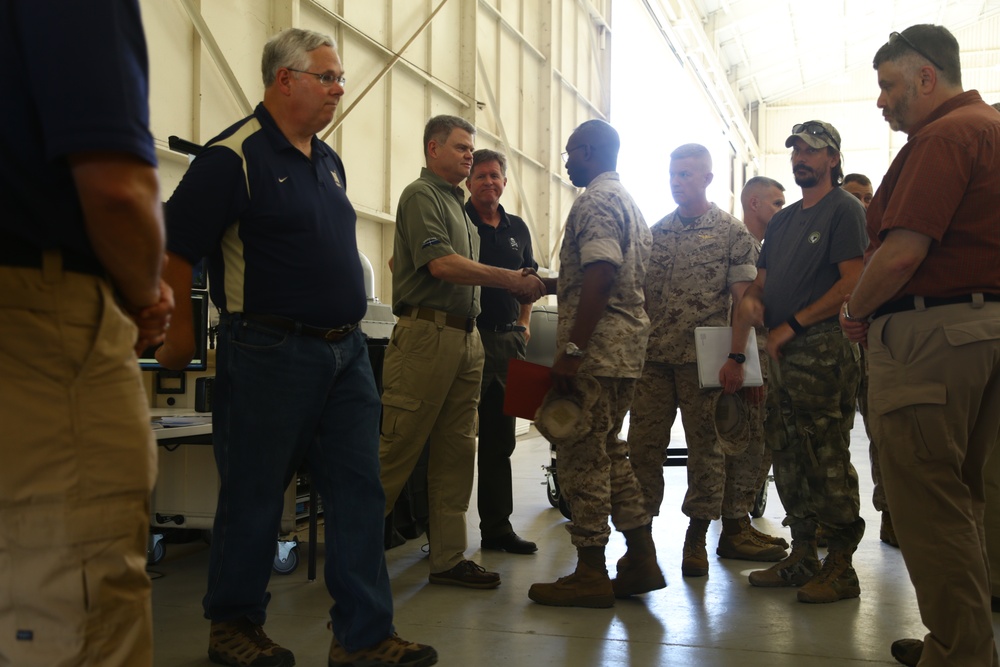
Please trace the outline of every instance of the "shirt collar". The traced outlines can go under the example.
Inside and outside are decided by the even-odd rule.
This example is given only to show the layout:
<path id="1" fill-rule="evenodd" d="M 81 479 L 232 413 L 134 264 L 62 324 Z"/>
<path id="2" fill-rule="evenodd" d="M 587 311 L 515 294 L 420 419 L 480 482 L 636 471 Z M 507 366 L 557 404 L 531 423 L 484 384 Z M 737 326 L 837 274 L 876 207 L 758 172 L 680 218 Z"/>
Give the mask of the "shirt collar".
<path id="1" fill-rule="evenodd" d="M 464 192 L 460 185 L 453 185 L 424 166 L 421 170 L 420 178 L 429 181 L 431 184 L 464 202 Z"/>
<path id="2" fill-rule="evenodd" d="M 977 102 L 983 102 L 977 90 L 969 90 L 954 96 L 942 103 L 933 110 L 912 129 L 907 133 L 908 139 L 913 137 L 926 126 L 959 108 Z"/>
<path id="3" fill-rule="evenodd" d="M 466 201 L 465 207 L 470 218 L 477 227 L 482 226 L 493 228 L 484 222 L 472 203 L 470 199 Z M 504 228 L 509 226 L 509 219 L 502 205 L 503 204 L 498 204 L 498 212 L 500 216 L 500 221 L 496 229 Z"/>
<path id="4" fill-rule="evenodd" d="M 301 154 L 301 151 L 291 144 L 282 132 L 271 114 L 261 101 L 254 110 L 254 115 L 260 124 L 272 148 L 276 152 L 288 150 L 293 150 Z M 313 156 L 325 155 L 329 147 L 314 134 L 311 139 L 311 144 Z"/>

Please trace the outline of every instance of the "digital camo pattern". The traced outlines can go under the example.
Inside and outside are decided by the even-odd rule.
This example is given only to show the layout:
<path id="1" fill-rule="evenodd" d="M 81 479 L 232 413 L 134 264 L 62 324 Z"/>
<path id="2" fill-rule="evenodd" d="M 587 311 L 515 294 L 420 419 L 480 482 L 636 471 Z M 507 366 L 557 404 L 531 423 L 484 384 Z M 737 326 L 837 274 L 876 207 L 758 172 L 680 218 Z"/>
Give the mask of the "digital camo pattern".
<path id="1" fill-rule="evenodd" d="M 651 246 L 650 232 L 641 213 L 632 198 L 622 185 L 616 172 L 606 172 L 596 177 L 573 205 L 569 213 L 560 254 L 560 271 L 558 281 L 558 309 L 557 350 L 563 350 L 569 339 L 569 333 L 577 316 L 585 267 L 596 261 L 605 261 L 617 266 L 617 273 L 605 312 L 588 343 L 587 352 L 579 371 L 598 377 L 638 378 L 641 372 L 649 326 L 649 321 L 644 308 L 643 283 Z"/>
<path id="2" fill-rule="evenodd" d="M 597 383 L 578 383 L 579 389 L 600 394 L 583 398 L 584 406 L 593 400 L 591 430 L 578 439 L 560 440 L 557 445 L 558 472 L 561 491 L 569 504 L 573 520 L 566 526 L 575 547 L 602 546 L 607 544 L 610 533 L 608 521 L 609 515 L 620 532 L 649 525 L 651 518 L 645 507 L 629 456 L 628 445 L 618 437 L 633 397 L 636 381 L 632 379 L 597 377 Z"/>
<path id="3" fill-rule="evenodd" d="M 760 486 L 760 471 L 764 449 L 762 437 L 752 438 L 745 449 L 736 455 L 726 456 L 715 428 L 716 401 L 721 389 L 699 389 L 696 364 L 675 365 L 647 362 L 637 386 L 630 416 L 629 451 L 635 473 L 641 486 L 647 510 L 653 515 L 658 515 L 664 494 L 663 465 L 676 412 L 680 409 L 688 453 L 687 471 L 688 489 L 682 504 L 683 513 L 692 518 L 714 520 L 720 517 L 739 518 L 747 516 Z"/>
<path id="4" fill-rule="evenodd" d="M 813 540 L 817 522 L 822 524 L 831 550 L 854 551 L 864 532 L 864 522 L 860 515 L 858 476 L 850 460 L 850 431 L 853 425 L 860 370 L 856 348 L 848 342 L 836 324 L 822 324 L 810 328 L 805 335 L 793 339 L 783 347 L 780 361 L 771 360 L 767 401 L 766 440 L 772 451 L 776 487 L 787 515 L 784 524 L 790 527 L 793 539 Z"/>
<path id="5" fill-rule="evenodd" d="M 700 326 L 729 326 L 732 304 L 730 287 L 733 283 L 753 281 L 756 276 L 757 253 L 753 237 L 741 222 L 712 204 L 711 209 L 688 226 L 682 224 L 675 211 L 654 225 L 651 230 L 653 246 L 645 281 L 647 308 L 651 322 L 651 331 L 646 355 L 648 360 L 676 364 L 695 362 L 694 328 Z"/>

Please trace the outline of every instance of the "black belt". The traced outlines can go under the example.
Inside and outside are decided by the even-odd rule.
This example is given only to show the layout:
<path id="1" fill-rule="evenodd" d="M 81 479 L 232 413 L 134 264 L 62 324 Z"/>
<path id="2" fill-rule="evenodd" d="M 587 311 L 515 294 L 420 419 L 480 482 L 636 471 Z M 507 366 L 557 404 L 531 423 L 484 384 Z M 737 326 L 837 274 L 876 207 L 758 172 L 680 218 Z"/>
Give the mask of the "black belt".
<path id="1" fill-rule="evenodd" d="M 437 314 L 441 313 L 445 315 L 444 322 L 445 326 L 458 329 L 470 334 L 476 327 L 476 318 L 458 316 L 446 313 L 429 308 L 418 308 L 410 306 L 404 306 L 401 313 L 405 316 L 411 316 L 417 319 L 421 319 L 432 322 L 437 322 Z"/>
<path id="2" fill-rule="evenodd" d="M 43 262 L 43 250 L 17 238 L 4 234 L 0 234 L 0 266 L 31 268 L 42 268 Z M 96 257 L 83 256 L 66 250 L 60 250 L 63 270 L 98 276 L 105 276 L 105 270 Z"/>
<path id="3" fill-rule="evenodd" d="M 242 313 L 241 317 L 244 321 L 262 324 L 291 334 L 319 338 L 332 342 L 339 341 L 358 328 L 358 323 L 350 324 L 335 328 L 324 328 L 311 326 L 283 317 L 269 315 Z"/>
<path id="4" fill-rule="evenodd" d="M 877 318 L 889 314 L 913 310 L 917 308 L 915 296 L 906 296 L 884 304 L 875 310 L 873 318 Z M 975 294 L 965 294 L 948 297 L 923 297 L 923 304 L 925 308 L 949 305 L 973 303 Z M 982 293 L 983 300 L 990 302 L 1000 302 L 1000 294 L 990 293 Z"/>
<path id="5" fill-rule="evenodd" d="M 523 332 L 527 328 L 514 322 L 498 325 L 490 325 L 477 322 L 477 326 L 481 332 L 503 333 L 516 332 Z"/>

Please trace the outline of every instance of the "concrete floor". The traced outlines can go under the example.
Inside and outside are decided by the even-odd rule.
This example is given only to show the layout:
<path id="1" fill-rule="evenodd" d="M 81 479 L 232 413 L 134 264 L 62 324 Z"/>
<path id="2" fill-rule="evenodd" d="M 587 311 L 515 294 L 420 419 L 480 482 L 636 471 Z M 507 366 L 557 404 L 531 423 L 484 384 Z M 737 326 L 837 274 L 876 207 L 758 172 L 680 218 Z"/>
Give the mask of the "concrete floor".
<path id="1" fill-rule="evenodd" d="M 826 667 L 869 664 L 896 665 L 889 653 L 890 642 L 901 637 L 920 637 L 925 634 L 900 552 L 878 541 L 879 516 L 870 503 L 872 486 L 865 434 L 859 421 L 852 438 L 852 458 L 861 480 L 862 513 L 869 526 L 854 561 L 862 586 L 861 598 L 827 605 L 798 604 L 794 589 L 760 589 L 749 586 L 746 575 L 761 564 L 717 559 L 714 553 L 721 525 L 715 521 L 709 531 L 710 575 L 690 580 L 680 575 L 681 550 L 687 521 L 679 509 L 686 486 L 684 467 L 665 467 L 666 495 L 654 532 L 660 563 L 668 578 L 668 588 L 604 609 L 549 608 L 532 603 L 526 593 L 532 582 L 551 581 L 572 571 L 576 561 L 561 514 L 546 499 L 542 467 L 549 461 L 548 443 L 533 432 L 520 440 L 514 457 L 515 531 L 539 544 L 539 552 L 529 556 L 480 551 L 474 490 L 469 515 L 469 557 L 504 577 L 499 589 L 483 591 L 427 584 L 428 568 L 421 538 L 386 552 L 396 607 L 396 627 L 402 637 L 436 646 L 441 664 L 486 667 L 495 665 L 652 666 Z M 165 560 L 150 569 L 154 577 L 155 663 L 158 667 L 207 666 L 208 621 L 202 618 L 200 599 L 204 592 L 208 553 L 205 544 L 169 545 Z M 272 576 L 267 634 L 295 652 L 298 665 L 325 665 L 330 636 L 326 623 L 330 600 L 322 581 L 307 583 L 304 553 L 299 568 L 288 576 Z M 772 482 L 764 516 L 754 522 L 762 531 L 789 536 L 780 524 L 784 512 Z M 613 533 L 607 552 L 610 568 L 626 549 L 620 533 Z M 676 426 L 671 444 L 683 447 L 680 426 Z"/>

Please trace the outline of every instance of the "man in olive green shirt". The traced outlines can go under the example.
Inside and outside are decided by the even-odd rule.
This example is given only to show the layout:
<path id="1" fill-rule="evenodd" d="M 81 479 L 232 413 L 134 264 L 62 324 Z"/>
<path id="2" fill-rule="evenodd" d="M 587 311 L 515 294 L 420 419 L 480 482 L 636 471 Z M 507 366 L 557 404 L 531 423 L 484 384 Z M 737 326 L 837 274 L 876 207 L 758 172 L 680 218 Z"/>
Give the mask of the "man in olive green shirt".
<path id="1" fill-rule="evenodd" d="M 383 373 L 383 417 L 380 450 L 381 474 L 389 513 L 429 439 L 428 467 L 430 583 L 486 589 L 498 587 L 501 577 L 463 556 L 467 546 L 465 515 L 471 495 L 475 455 L 475 423 L 485 354 L 474 321 L 480 310 L 479 285 L 508 289 L 520 300 L 531 303 L 546 292 L 538 277 L 478 263 L 479 235 L 464 209 L 464 193 L 459 185 L 471 172 L 475 127 L 455 116 L 437 116 L 428 121 L 424 134 L 426 169 L 402 192 L 397 210 L 393 263 L 393 312 L 398 318 L 386 355 Z"/>

